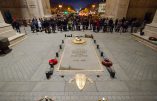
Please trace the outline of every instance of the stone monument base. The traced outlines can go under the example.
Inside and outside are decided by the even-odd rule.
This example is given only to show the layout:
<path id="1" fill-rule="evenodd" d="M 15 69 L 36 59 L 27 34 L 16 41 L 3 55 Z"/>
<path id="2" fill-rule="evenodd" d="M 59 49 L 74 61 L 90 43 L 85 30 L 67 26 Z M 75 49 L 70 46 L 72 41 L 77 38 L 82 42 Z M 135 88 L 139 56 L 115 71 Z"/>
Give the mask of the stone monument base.
<path id="1" fill-rule="evenodd" d="M 25 39 L 25 34 L 23 33 L 16 33 L 13 29 L 11 25 L 5 23 L 1 23 L 0 26 L 0 37 L 7 37 L 10 42 L 10 47 L 16 44 L 24 39 Z"/>
<path id="2" fill-rule="evenodd" d="M 144 30 L 145 34 L 145 36 L 154 37 L 156 37 L 157 39 L 157 23 L 150 23 L 152 24 L 147 24 Z"/>
<path id="3" fill-rule="evenodd" d="M 144 35 L 142 36 L 141 37 L 140 33 L 134 33 L 132 34 L 134 39 L 143 44 L 157 51 L 157 43 L 154 42 L 149 40 L 149 36 Z"/>
<path id="4" fill-rule="evenodd" d="M 151 41 L 150 42 L 149 37 L 153 37 L 157 38 L 157 24 L 155 23 L 150 23 L 152 24 L 147 24 L 144 30 L 144 35 L 140 35 L 140 33 L 134 33 L 132 34 L 136 40 L 142 43 L 147 46 L 148 46 L 153 49 L 157 51 L 157 41 Z"/>

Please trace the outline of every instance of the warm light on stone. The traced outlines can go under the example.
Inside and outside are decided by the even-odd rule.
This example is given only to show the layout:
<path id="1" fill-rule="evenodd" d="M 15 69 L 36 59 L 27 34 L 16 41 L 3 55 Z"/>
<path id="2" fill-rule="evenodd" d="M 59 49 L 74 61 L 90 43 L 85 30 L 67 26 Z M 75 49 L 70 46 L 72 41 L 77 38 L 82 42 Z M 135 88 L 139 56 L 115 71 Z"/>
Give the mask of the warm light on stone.
<path id="1" fill-rule="evenodd" d="M 79 90 L 83 90 L 84 86 L 85 88 L 86 82 L 87 80 L 91 82 L 92 84 L 93 82 L 90 78 L 86 78 L 88 77 L 84 74 L 76 74 L 74 78 L 70 79 L 69 82 L 70 83 L 75 80 L 76 80 L 76 84 L 79 89 Z"/>
<path id="2" fill-rule="evenodd" d="M 82 44 L 86 42 L 86 40 L 78 37 L 77 37 L 71 41 L 75 44 Z"/>
<path id="3" fill-rule="evenodd" d="M 59 8 L 62 8 L 62 5 L 59 5 Z"/>
<path id="4" fill-rule="evenodd" d="M 75 79 L 76 79 L 76 83 L 79 89 L 82 90 L 84 87 L 86 83 L 87 78 L 85 74 L 76 74 Z"/>

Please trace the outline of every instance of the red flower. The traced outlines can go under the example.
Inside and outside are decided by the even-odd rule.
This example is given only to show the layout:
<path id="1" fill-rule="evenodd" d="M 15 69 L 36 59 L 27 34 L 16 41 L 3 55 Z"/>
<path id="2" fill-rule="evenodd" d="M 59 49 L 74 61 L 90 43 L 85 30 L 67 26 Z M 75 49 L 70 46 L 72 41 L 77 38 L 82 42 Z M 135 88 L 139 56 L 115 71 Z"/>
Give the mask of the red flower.
<path id="1" fill-rule="evenodd" d="M 112 62 L 108 59 L 107 58 L 103 60 L 102 63 L 103 65 L 107 67 L 111 67 L 112 66 Z"/>
<path id="2" fill-rule="evenodd" d="M 50 64 L 56 65 L 58 62 L 58 60 L 56 59 L 50 59 L 49 61 L 49 65 Z"/>

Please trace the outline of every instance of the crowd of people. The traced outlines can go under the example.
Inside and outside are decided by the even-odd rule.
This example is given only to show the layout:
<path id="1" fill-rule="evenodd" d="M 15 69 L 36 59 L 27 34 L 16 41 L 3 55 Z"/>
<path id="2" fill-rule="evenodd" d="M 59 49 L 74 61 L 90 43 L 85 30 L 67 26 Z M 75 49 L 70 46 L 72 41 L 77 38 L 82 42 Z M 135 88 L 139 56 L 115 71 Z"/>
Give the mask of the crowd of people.
<path id="1" fill-rule="evenodd" d="M 51 33 L 51 32 L 55 33 L 57 31 L 72 31 L 89 30 L 93 30 L 93 32 L 101 32 L 99 31 L 106 32 L 111 32 L 111 33 L 115 31 L 116 32 L 124 33 L 127 32 L 136 33 L 140 27 L 140 29 L 142 29 L 141 27 L 143 23 L 142 23 L 138 20 L 136 18 L 132 19 L 125 19 L 127 18 L 113 20 L 112 18 L 93 18 L 89 16 L 88 17 L 74 16 L 66 16 L 62 17 L 58 16 L 59 17 L 47 18 L 38 18 L 40 19 L 33 18 L 33 19 L 29 21 L 29 24 L 33 33 L 38 32 L 46 31 L 44 32 L 47 33 Z M 13 24 L 14 28 L 18 31 L 16 32 L 20 32 L 19 29 L 19 25 L 17 21 L 14 21 Z"/>

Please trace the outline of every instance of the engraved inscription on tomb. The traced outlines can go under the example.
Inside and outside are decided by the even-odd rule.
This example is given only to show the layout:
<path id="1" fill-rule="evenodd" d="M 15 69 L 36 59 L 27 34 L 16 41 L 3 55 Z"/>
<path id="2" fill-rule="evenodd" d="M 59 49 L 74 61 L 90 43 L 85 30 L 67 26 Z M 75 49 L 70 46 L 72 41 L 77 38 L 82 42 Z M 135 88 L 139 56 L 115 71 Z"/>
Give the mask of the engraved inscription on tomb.
<path id="1" fill-rule="evenodd" d="M 73 50 L 72 51 L 71 57 L 73 58 L 73 61 L 86 61 L 87 56 L 88 58 L 87 50 L 84 48 L 77 48 Z"/>

